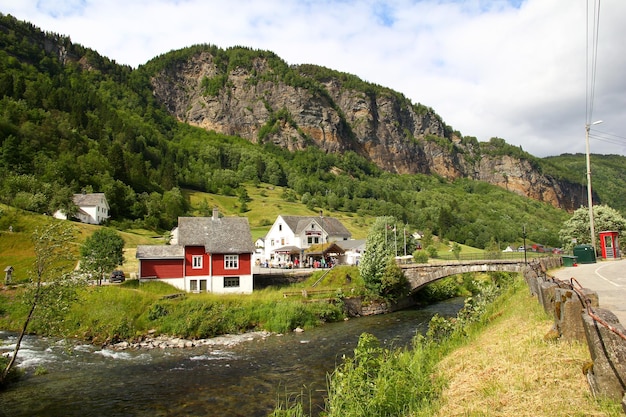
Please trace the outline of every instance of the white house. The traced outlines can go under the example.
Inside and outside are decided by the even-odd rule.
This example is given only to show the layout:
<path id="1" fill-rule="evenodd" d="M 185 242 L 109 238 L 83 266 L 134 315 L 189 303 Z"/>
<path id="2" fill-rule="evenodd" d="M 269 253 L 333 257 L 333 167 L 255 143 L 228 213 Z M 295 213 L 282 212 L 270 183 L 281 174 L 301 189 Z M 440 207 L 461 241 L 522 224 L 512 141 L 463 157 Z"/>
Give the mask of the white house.
<path id="1" fill-rule="evenodd" d="M 74 204 L 79 208 L 75 216 L 81 223 L 96 224 L 100 224 L 109 218 L 109 212 L 110 208 L 104 193 L 84 193 L 80 194 L 74 194 L 73 199 Z M 66 220 L 68 215 L 58 209 L 53 215 L 53 217 Z"/>
<path id="2" fill-rule="evenodd" d="M 360 261 L 361 256 L 364 254 L 366 246 L 366 239 L 350 239 L 352 240 L 338 241 L 337 243 L 345 252 L 340 258 L 340 263 L 348 265 L 357 265 Z"/>
<path id="3" fill-rule="evenodd" d="M 351 239 L 351 234 L 339 220 L 334 218 L 321 216 L 295 216 L 279 215 L 263 240 L 263 256 L 262 263 L 266 262 L 274 265 L 292 262 L 299 263 L 303 262 L 304 251 L 313 245 L 347 240 Z"/>

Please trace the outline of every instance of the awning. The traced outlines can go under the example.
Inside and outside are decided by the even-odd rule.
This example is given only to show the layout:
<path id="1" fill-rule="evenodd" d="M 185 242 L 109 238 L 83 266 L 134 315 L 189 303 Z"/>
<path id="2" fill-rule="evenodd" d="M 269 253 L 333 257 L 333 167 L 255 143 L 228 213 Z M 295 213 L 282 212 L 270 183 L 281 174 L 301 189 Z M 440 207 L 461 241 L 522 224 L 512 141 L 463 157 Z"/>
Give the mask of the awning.
<path id="1" fill-rule="evenodd" d="M 346 252 L 342 248 L 334 243 L 333 242 L 329 243 L 315 244 L 305 250 L 305 255 L 318 255 L 339 254 L 343 254 Z"/>
<path id="2" fill-rule="evenodd" d="M 300 254 L 302 250 L 302 249 L 296 246 L 285 246 L 274 250 L 274 253 L 285 254 Z"/>

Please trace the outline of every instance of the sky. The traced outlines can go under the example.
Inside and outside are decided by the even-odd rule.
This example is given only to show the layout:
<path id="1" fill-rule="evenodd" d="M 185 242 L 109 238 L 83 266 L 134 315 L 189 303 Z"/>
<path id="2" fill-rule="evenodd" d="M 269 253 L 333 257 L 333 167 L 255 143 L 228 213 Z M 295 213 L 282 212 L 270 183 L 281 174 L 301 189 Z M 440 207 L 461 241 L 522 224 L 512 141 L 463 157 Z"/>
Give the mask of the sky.
<path id="1" fill-rule="evenodd" d="M 242 46 L 274 52 L 289 64 L 315 64 L 355 75 L 362 79 L 400 92 L 412 101 L 432 108 L 453 129 L 484 142 L 496 136 L 538 157 L 586 152 L 586 126 L 589 125 L 589 147 L 592 154 L 626 154 L 626 55 L 623 44 L 626 34 L 626 0 L 466 0 L 56 0 L 0 0 L 0 12 L 32 23 L 45 31 L 58 33 L 115 61 L 135 68 L 155 57 L 173 50 L 204 43 L 224 48 Z"/>

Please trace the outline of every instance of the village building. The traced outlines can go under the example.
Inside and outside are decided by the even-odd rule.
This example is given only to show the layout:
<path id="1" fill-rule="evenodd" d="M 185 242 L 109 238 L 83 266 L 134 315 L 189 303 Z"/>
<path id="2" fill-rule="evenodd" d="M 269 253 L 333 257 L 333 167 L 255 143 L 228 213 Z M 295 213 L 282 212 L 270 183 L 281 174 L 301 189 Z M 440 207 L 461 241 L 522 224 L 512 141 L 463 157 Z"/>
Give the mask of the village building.
<path id="1" fill-rule="evenodd" d="M 257 263 L 263 266 L 280 267 L 287 267 L 314 266 L 316 261 L 323 263 L 331 260 L 326 258 L 328 254 L 328 247 L 317 250 L 308 250 L 315 245 L 319 245 L 349 240 L 352 235 L 339 220 L 331 217 L 317 216 L 297 216 L 279 215 L 263 240 L 262 248 L 259 241 L 258 250 Z"/>
<path id="2" fill-rule="evenodd" d="M 110 208 L 104 193 L 83 193 L 79 194 L 74 194 L 73 199 L 74 204 L 77 206 L 78 210 L 74 217 L 83 223 L 92 224 L 101 224 L 109 218 L 109 212 Z M 58 219 L 68 220 L 68 215 L 61 210 L 57 210 L 52 216 Z"/>
<path id="3" fill-rule="evenodd" d="M 352 240 L 338 241 L 337 244 L 344 252 L 340 259 L 339 258 L 341 264 L 350 265 L 358 265 L 360 261 L 361 256 L 365 253 L 366 243 L 366 239 L 350 239 Z"/>
<path id="4" fill-rule="evenodd" d="M 175 244 L 165 245 L 138 245 L 136 256 L 139 261 L 139 280 L 156 279 L 168 283 L 181 290 L 189 292 L 236 293 L 252 293 L 253 289 L 252 258 L 254 246 L 247 218 L 237 217 L 221 217 L 215 208 L 212 217 L 179 217 L 175 237 Z"/>

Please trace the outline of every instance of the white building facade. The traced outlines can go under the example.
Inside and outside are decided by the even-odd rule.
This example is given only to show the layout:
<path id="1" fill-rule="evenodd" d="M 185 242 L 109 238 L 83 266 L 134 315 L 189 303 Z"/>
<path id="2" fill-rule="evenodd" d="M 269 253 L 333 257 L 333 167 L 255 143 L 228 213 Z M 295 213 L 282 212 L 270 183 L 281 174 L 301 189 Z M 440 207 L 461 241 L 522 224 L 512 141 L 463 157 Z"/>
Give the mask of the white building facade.
<path id="1" fill-rule="evenodd" d="M 279 215 L 263 240 L 264 246 L 258 257 L 259 261 L 262 265 L 281 266 L 291 263 L 299 264 L 303 262 L 304 251 L 313 245 L 347 240 L 351 238 L 351 234 L 340 221 L 334 218 L 321 216 L 295 216 Z"/>

